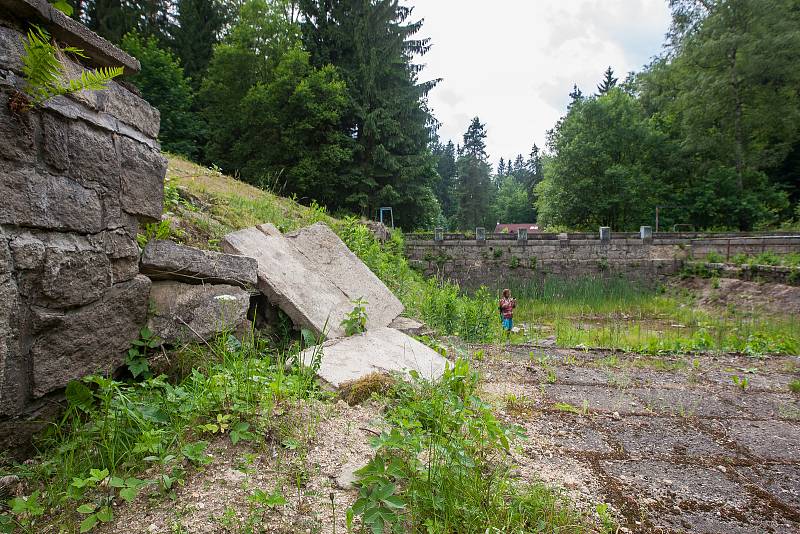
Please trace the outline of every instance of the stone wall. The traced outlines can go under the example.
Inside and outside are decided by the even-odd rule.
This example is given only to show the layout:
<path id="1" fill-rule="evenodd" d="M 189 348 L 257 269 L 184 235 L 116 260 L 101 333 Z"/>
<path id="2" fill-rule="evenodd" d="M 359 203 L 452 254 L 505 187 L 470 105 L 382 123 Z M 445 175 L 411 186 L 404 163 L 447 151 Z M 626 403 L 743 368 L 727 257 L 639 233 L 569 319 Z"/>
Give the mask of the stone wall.
<path id="1" fill-rule="evenodd" d="M 38 109 L 12 110 L 8 102 L 24 88 L 21 57 L 27 24 L 36 23 L 65 43 L 87 51 L 86 65 L 122 65 L 128 73 L 138 71 L 138 62 L 54 9 L 44 0 L 0 0 L 0 450 L 23 442 L 36 425 L 25 422 L 39 418 L 52 404 L 48 399 L 69 381 L 94 372 L 112 373 L 123 361 L 123 356 L 146 319 L 150 280 L 139 274 L 136 236 L 139 223 L 158 220 L 162 214 L 163 180 L 167 165 L 157 143 L 159 112 L 121 83 L 112 83 L 107 91 L 52 98 Z M 85 66 L 65 58 L 68 72 L 79 73 Z"/>
<path id="2" fill-rule="evenodd" d="M 712 251 L 728 258 L 740 253 L 753 254 L 769 251 L 779 254 L 800 251 L 800 234 L 763 235 L 747 234 L 658 234 L 652 239 L 641 239 L 638 234 L 612 234 L 611 241 L 601 241 L 598 234 L 532 234 L 527 241 L 518 241 L 514 235 L 502 234 L 487 235 L 486 241 L 477 241 L 458 234 L 446 234 L 441 241 L 434 241 L 434 234 L 410 234 L 406 236 L 406 255 L 412 265 L 428 276 L 439 276 L 459 282 L 463 287 L 474 288 L 484 285 L 491 287 L 517 284 L 551 275 L 566 278 L 575 278 L 587 276 L 618 276 L 652 282 L 678 272 L 686 259 L 703 257 Z"/>

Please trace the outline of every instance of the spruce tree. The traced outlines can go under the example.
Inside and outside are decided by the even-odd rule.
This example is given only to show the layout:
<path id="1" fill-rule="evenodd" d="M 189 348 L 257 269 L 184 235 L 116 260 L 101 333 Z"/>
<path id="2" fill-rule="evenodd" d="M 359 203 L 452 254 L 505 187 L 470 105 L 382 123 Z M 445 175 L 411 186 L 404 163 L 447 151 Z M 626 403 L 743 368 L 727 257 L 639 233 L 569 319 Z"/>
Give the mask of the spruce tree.
<path id="1" fill-rule="evenodd" d="M 435 161 L 428 148 L 433 120 L 427 106 L 426 97 L 437 81 L 420 82 L 417 76 L 422 67 L 413 63 L 414 57 L 425 55 L 429 48 L 429 40 L 414 38 L 421 28 L 422 21 L 410 22 L 411 8 L 400 6 L 397 0 L 300 0 L 303 42 L 317 68 L 329 63 L 338 67 L 346 83 L 350 102 L 350 111 L 342 118 L 341 127 L 353 137 L 357 145 L 351 187 L 345 193 L 345 203 L 350 209 L 372 216 L 379 206 L 393 206 L 396 223 L 406 228 L 429 225 L 435 215 L 436 204 L 432 189 L 436 174 Z"/>
<path id="2" fill-rule="evenodd" d="M 177 27 L 174 31 L 174 42 L 173 49 L 180 58 L 183 66 L 185 75 L 189 77 L 194 87 L 199 87 L 212 56 L 214 46 L 217 42 L 227 18 L 224 5 L 218 0 L 180 0 L 178 4 Z"/>
<path id="3" fill-rule="evenodd" d="M 463 145 L 460 149 L 458 160 L 458 222 L 462 229 L 473 229 L 479 226 L 486 226 L 490 219 L 489 207 L 491 203 L 490 186 L 490 166 L 487 161 L 485 140 L 487 135 L 484 124 L 476 116 L 471 122 L 463 137 Z"/>
<path id="4" fill-rule="evenodd" d="M 448 220 L 454 215 L 456 210 L 455 187 L 457 177 L 456 154 L 456 148 L 453 142 L 449 141 L 446 145 L 435 144 L 433 152 L 437 159 L 437 163 L 438 179 L 435 185 L 434 190 L 443 215 Z"/>
<path id="5" fill-rule="evenodd" d="M 606 94 L 617 85 L 618 79 L 614 75 L 613 69 L 609 66 L 604 73 L 604 78 L 601 83 L 597 87 L 598 95 L 602 95 Z"/>

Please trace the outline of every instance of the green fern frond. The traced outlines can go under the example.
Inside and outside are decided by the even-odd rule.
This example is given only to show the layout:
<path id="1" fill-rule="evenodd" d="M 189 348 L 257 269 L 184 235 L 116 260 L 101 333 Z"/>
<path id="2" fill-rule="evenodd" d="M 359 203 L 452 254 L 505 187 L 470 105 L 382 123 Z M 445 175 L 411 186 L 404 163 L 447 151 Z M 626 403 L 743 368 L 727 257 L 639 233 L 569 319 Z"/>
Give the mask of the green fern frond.
<path id="1" fill-rule="evenodd" d="M 25 91 L 31 98 L 31 106 L 35 107 L 40 105 L 45 101 L 55 96 L 71 94 L 83 90 L 101 90 L 106 89 L 109 82 L 114 78 L 121 75 L 124 70 L 120 67 L 109 67 L 88 71 L 83 71 L 79 77 L 65 80 L 66 72 L 58 58 L 59 54 L 66 52 L 83 57 L 83 51 L 73 47 L 67 47 L 62 49 L 51 43 L 49 34 L 37 26 L 32 26 L 27 35 L 27 41 L 24 45 L 23 66 L 23 74 L 26 82 Z"/>

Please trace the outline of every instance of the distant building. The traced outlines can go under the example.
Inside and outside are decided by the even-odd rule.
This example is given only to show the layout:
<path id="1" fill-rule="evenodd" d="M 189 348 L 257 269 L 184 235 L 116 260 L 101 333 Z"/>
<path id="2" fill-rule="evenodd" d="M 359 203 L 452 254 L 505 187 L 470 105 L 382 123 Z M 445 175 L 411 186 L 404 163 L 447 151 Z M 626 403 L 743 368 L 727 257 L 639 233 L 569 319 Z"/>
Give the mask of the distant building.
<path id="1" fill-rule="evenodd" d="M 508 224 L 502 224 L 498 222 L 495 228 L 494 233 L 516 233 L 520 229 L 527 229 L 529 234 L 539 232 L 539 228 L 538 224 L 534 223 Z"/>

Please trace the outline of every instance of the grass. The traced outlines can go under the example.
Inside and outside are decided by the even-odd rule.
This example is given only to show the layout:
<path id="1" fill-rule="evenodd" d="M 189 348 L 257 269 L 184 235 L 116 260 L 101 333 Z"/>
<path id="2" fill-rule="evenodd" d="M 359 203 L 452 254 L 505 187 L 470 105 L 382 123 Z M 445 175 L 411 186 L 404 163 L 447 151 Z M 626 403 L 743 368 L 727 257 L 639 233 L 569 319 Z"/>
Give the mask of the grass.
<path id="1" fill-rule="evenodd" d="M 800 318 L 769 316 L 756 311 L 746 313 L 733 309 L 714 311 L 700 309 L 695 305 L 691 294 L 659 288 L 654 289 L 619 278 L 587 278 L 569 281 L 549 278 L 543 282 L 512 288 L 518 300 L 514 322 L 534 325 L 529 332 L 512 336 L 513 342 L 534 341 L 554 334 L 558 346 L 578 346 L 614 348 L 651 354 L 703 351 L 732 351 L 755 355 L 800 353 Z"/>
<path id="2" fill-rule="evenodd" d="M 465 533 L 508 532 L 590 532 L 589 520 L 574 509 L 560 493 L 540 484 L 516 485 L 511 480 L 510 446 L 521 436 L 520 428 L 502 424 L 476 395 L 478 375 L 471 370 L 466 360 L 458 360 L 438 382 L 430 383 L 416 377 L 412 383 L 399 382 L 390 397 L 386 417 L 390 427 L 372 441 L 376 456 L 357 473 L 360 492 L 351 512 L 361 518 L 368 532 L 442 532 Z M 613 524 L 609 524 L 602 532 L 613 532 Z"/>
<path id="3" fill-rule="evenodd" d="M 67 407 L 61 419 L 50 426 L 37 442 L 39 454 L 32 462 L 16 466 L 12 471 L 24 481 L 31 492 L 27 497 L 11 500 L 11 512 L 0 515 L 0 532 L 37 532 L 53 526 L 70 531 L 89 531 L 97 524 L 113 520 L 113 508 L 123 501 L 131 502 L 142 489 L 149 488 L 168 496 L 181 481 L 188 466 L 202 466 L 210 461 L 205 451 L 212 436 L 226 435 L 234 445 L 266 434 L 273 410 L 289 399 L 306 398 L 318 394 L 313 370 L 287 364 L 288 354 L 270 351 L 264 342 L 254 339 L 242 344 L 231 336 L 221 335 L 211 345 L 188 345 L 172 357 L 192 366 L 187 375 L 171 381 L 162 375 L 138 381 L 122 381 L 93 375 L 69 384 L 66 391 Z M 140 478 L 146 467 L 150 473 L 146 478 Z"/>

